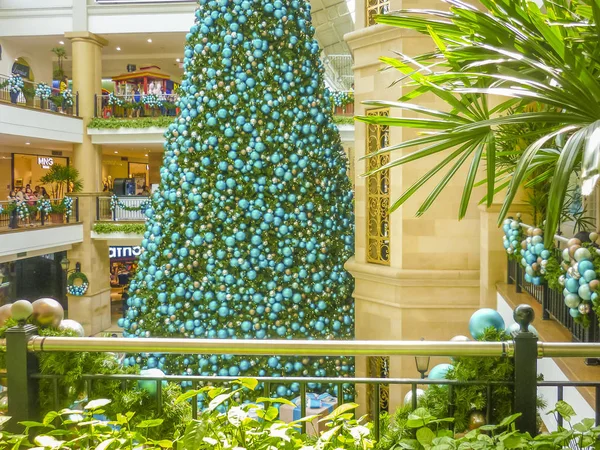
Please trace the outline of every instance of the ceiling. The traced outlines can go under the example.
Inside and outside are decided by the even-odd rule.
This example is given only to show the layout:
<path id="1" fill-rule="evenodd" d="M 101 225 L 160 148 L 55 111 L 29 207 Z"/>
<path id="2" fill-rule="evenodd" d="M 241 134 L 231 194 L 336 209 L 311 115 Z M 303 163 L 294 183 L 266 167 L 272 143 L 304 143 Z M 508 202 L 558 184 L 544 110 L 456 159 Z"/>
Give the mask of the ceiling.
<path id="1" fill-rule="evenodd" d="M 103 63 L 103 78 L 111 78 L 126 72 L 127 64 L 135 64 L 138 69 L 145 66 L 156 66 L 176 80 L 180 80 L 182 72 L 179 64 L 176 60 L 183 57 L 183 50 L 185 42 L 185 33 L 172 32 L 163 33 L 105 34 L 101 36 L 110 42 L 102 51 Z M 315 29 L 315 36 L 322 49 L 321 57 L 325 66 L 327 83 L 336 90 L 349 90 L 353 82 L 351 53 L 342 36 L 354 29 L 354 20 L 348 5 L 353 10 L 353 0 L 311 0 L 313 25 Z M 22 48 L 35 49 L 36 54 L 47 54 L 51 57 L 50 50 L 63 42 L 68 55 L 72 54 L 70 41 L 61 35 L 45 37 L 22 37 L 4 38 L 8 43 L 12 42 Z M 63 65 L 68 75 L 71 70 L 71 59 L 67 58 Z"/>
<path id="2" fill-rule="evenodd" d="M 7 151 L 12 151 L 16 148 L 21 148 L 25 151 L 30 152 L 36 149 L 68 151 L 72 151 L 72 144 L 59 141 L 48 140 L 36 138 L 18 136 L 0 133 L 0 151 L 7 150 L 6 147 L 13 147 Z"/>

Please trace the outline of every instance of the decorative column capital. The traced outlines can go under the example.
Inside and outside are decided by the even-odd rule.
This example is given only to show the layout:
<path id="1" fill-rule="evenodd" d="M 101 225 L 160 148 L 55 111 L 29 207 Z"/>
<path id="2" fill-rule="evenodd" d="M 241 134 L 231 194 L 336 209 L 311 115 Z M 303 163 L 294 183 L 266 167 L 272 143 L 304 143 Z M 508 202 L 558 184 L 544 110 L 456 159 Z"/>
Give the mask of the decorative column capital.
<path id="1" fill-rule="evenodd" d="M 74 32 L 69 32 L 65 33 L 65 37 L 73 42 L 88 42 L 96 45 L 100 47 L 104 47 L 104 46 L 108 45 L 108 40 L 105 39 L 93 33 L 86 31 L 76 31 Z"/>

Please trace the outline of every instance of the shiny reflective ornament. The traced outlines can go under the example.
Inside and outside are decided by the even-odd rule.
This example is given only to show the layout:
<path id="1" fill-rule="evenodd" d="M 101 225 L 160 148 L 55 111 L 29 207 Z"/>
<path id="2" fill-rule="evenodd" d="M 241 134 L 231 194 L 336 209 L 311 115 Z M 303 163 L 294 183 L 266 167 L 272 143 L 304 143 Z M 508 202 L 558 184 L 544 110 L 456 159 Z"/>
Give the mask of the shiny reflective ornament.
<path id="1" fill-rule="evenodd" d="M 484 335 L 485 329 L 492 327 L 500 331 L 505 330 L 505 324 L 501 315 L 496 311 L 490 308 L 482 308 L 475 312 L 471 317 L 469 321 L 469 330 L 473 338 L 477 339 Z"/>
<path id="2" fill-rule="evenodd" d="M 33 313 L 32 315 L 34 323 L 43 328 L 50 327 L 57 328 L 64 317 L 64 311 L 59 302 L 51 298 L 42 298 L 32 302 L 33 309 Z"/>
<path id="3" fill-rule="evenodd" d="M 469 421 L 468 426 L 469 430 L 474 430 L 486 424 L 485 416 L 483 412 L 479 411 L 473 411 L 470 415 L 469 417 Z"/>
<path id="4" fill-rule="evenodd" d="M 463 335 L 458 335 L 451 338 L 450 341 L 457 342 L 466 342 L 471 340 L 467 337 Z"/>
<path id="5" fill-rule="evenodd" d="M 439 364 L 433 367 L 430 371 L 427 377 L 428 379 L 435 380 L 446 379 L 447 373 L 453 367 L 451 364 L 443 363 L 444 364 Z"/>
<path id="6" fill-rule="evenodd" d="M 70 319 L 65 319 L 60 322 L 59 329 L 62 330 L 70 330 L 76 333 L 78 337 L 84 337 L 85 335 L 84 327 L 78 322 L 74 320 Z"/>
<path id="7" fill-rule="evenodd" d="M 406 406 L 412 405 L 413 391 L 411 390 L 405 395 L 404 399 L 404 403 L 402 403 Z M 425 394 L 425 391 L 417 387 L 416 391 L 417 403 L 417 407 L 421 397 Z"/>
<path id="8" fill-rule="evenodd" d="M 12 304 L 5 304 L 7 305 L 0 306 L 0 326 L 3 326 L 6 322 L 6 321 L 12 317 L 11 310 L 11 308 Z"/>
<path id="9" fill-rule="evenodd" d="M 31 303 L 27 300 L 18 300 L 11 305 L 11 310 L 12 318 L 18 322 L 25 321 L 32 315 L 33 311 L 33 307 Z"/>

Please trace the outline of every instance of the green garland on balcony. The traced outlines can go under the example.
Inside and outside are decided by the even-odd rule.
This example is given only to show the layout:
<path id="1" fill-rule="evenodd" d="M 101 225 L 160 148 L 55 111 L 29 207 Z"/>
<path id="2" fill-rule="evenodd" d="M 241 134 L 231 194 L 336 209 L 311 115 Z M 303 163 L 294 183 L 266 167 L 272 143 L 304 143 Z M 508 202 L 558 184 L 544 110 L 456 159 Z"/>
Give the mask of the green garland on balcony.
<path id="1" fill-rule="evenodd" d="M 174 117 L 170 116 L 162 116 L 158 117 L 121 118 L 95 118 L 90 121 L 87 128 L 98 129 L 108 129 L 131 128 L 149 128 L 153 127 L 164 128 L 168 127 L 172 122 L 173 124 Z M 333 120 L 336 125 L 354 125 L 354 118 L 346 116 L 333 116 Z"/>
<path id="2" fill-rule="evenodd" d="M 109 234 L 116 233 L 135 234 L 142 235 L 145 231 L 145 223 L 128 223 L 124 224 L 106 223 L 96 223 L 93 228 L 93 231 L 98 234 Z"/>

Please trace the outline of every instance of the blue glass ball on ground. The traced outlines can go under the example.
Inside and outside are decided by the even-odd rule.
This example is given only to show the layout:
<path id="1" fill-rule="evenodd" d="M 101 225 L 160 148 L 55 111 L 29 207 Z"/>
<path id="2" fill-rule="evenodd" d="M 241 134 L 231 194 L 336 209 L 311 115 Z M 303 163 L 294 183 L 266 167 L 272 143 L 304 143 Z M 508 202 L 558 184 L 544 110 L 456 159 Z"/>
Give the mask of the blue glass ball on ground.
<path id="1" fill-rule="evenodd" d="M 505 330 L 505 323 L 501 315 L 497 311 L 490 308 L 482 308 L 474 313 L 469 320 L 469 331 L 473 338 L 477 339 L 481 337 L 486 329 L 492 327 L 500 331 Z"/>

